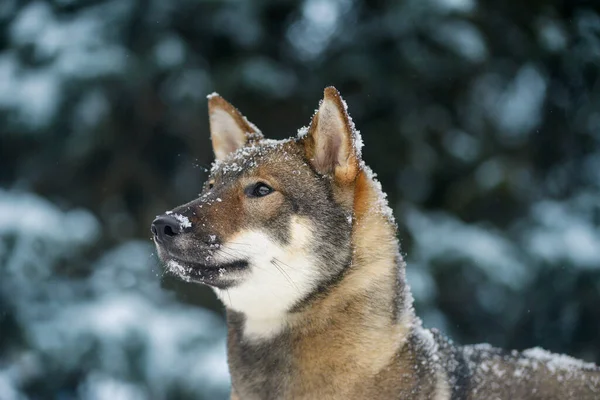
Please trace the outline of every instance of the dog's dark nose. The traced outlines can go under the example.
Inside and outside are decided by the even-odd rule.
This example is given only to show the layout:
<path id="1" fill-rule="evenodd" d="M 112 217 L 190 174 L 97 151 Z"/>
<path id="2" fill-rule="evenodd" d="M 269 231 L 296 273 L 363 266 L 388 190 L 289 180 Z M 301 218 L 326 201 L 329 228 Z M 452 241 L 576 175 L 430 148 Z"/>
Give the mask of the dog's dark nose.
<path id="1" fill-rule="evenodd" d="M 151 226 L 151 230 L 153 234 L 156 241 L 160 243 L 163 243 L 172 239 L 176 236 L 182 232 L 182 227 L 180 221 L 171 215 L 161 215 L 156 218 L 153 222 Z"/>

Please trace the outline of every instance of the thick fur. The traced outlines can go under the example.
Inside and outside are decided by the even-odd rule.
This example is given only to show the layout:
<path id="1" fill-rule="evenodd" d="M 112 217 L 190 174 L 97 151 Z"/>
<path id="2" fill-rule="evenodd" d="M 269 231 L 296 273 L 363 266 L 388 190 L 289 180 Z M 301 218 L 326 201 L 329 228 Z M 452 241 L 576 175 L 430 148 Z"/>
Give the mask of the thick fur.
<path id="1" fill-rule="evenodd" d="M 231 105 L 215 94 L 209 100 L 212 141 L 217 158 L 201 197 L 170 212 L 181 221 L 181 232 L 157 243 L 158 253 L 169 269 L 183 279 L 211 285 L 227 308 L 228 336 L 228 358 L 232 381 L 232 399 L 540 399 L 600 399 L 600 371 L 596 366 L 536 349 L 521 352 L 506 352 L 486 346 L 455 346 L 440 334 L 422 328 L 412 309 L 412 299 L 405 277 L 405 265 L 400 254 L 395 225 L 378 182 L 360 159 L 360 139 L 335 88 L 328 88 L 309 129 L 302 130 L 298 136 L 284 141 L 269 141 Z M 254 194 L 258 184 L 266 185 L 273 190 L 263 197 Z"/>

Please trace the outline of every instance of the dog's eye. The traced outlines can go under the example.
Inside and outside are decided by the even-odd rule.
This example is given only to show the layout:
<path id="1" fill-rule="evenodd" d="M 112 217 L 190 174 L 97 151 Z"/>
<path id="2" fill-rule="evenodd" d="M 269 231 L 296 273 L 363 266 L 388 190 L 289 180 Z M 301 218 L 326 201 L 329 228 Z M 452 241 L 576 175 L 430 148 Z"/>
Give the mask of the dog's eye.
<path id="1" fill-rule="evenodd" d="M 211 190 L 214 186 L 214 181 L 209 181 L 208 184 L 208 189 Z"/>
<path id="2" fill-rule="evenodd" d="M 260 182 L 253 185 L 248 186 L 245 191 L 248 196 L 251 197 L 263 197 L 273 192 L 273 189 L 269 186 L 264 183 Z"/>

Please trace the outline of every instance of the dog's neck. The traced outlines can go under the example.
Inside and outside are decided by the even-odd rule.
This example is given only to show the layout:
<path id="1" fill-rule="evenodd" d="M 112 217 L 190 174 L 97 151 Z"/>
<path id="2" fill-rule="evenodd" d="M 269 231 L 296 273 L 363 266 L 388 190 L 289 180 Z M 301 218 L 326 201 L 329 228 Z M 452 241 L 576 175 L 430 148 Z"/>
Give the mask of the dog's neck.
<path id="1" fill-rule="evenodd" d="M 386 366 L 407 340 L 415 319 L 412 307 L 412 297 L 405 281 L 405 265 L 400 255 L 395 227 L 378 183 L 373 180 L 369 172 L 360 171 L 354 191 L 354 215 L 352 239 L 353 251 L 351 264 L 338 283 L 328 288 L 325 293 L 312 299 L 308 305 L 285 315 L 282 319 L 259 319 L 228 311 L 229 339 L 229 361 L 234 385 L 269 385 L 257 372 L 251 380 L 248 375 L 251 370 L 258 371 L 265 369 L 265 380 L 270 368 L 278 368 L 277 376 L 284 381 L 291 378 L 292 363 L 294 380 L 300 376 L 307 382 L 311 382 L 319 376 L 327 376 L 327 371 L 323 370 L 321 375 L 319 369 L 353 367 L 343 375 L 349 380 L 355 374 L 375 374 Z M 251 331 L 274 329 L 277 333 L 268 337 L 252 338 Z M 341 387 L 341 385 L 324 385 L 328 387 Z"/>

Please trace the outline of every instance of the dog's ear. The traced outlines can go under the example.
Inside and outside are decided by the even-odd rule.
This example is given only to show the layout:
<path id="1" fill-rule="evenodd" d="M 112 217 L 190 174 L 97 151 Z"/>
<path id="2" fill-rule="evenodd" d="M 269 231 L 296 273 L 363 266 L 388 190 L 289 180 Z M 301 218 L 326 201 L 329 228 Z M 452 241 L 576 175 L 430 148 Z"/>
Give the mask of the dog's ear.
<path id="1" fill-rule="evenodd" d="M 263 138 L 262 134 L 255 125 L 251 123 L 233 106 L 216 93 L 208 96 L 208 107 L 211 138 L 214 152 L 216 160 L 222 160 L 230 154 L 249 143 L 256 142 Z"/>
<path id="2" fill-rule="evenodd" d="M 358 175 L 361 142 L 355 129 L 353 123 L 346 110 L 346 106 L 339 93 L 334 87 L 327 87 L 324 91 L 324 98 L 320 103 L 319 108 L 313 117 L 311 124 L 306 135 L 303 140 L 307 157 L 317 171 L 325 175 L 332 175 L 337 182 L 344 183 L 351 183 Z"/>

